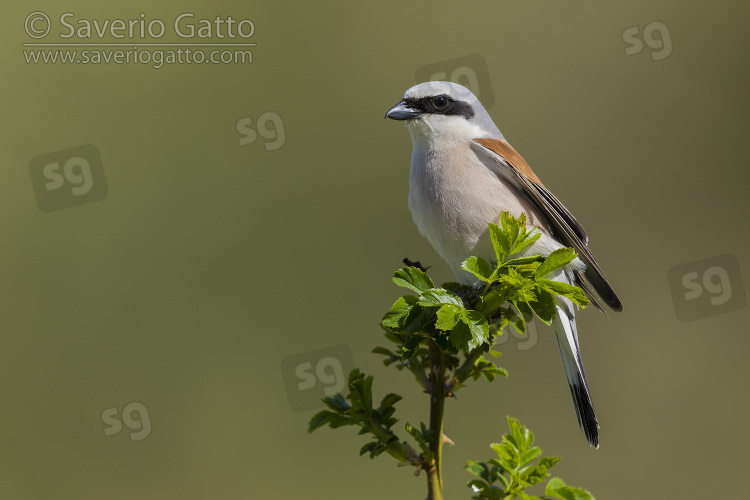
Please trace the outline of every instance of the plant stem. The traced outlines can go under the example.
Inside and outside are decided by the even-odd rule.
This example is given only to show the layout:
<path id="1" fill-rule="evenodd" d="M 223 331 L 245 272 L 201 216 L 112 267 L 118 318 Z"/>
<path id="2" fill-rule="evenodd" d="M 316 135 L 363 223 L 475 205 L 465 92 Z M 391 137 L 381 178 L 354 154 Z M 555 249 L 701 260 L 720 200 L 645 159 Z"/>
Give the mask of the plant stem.
<path id="1" fill-rule="evenodd" d="M 469 376 L 478 358 L 484 354 L 483 345 L 475 348 L 467 354 L 464 363 L 457 369 L 456 369 L 452 380 L 449 386 L 451 390 L 455 392 Z"/>
<path id="2" fill-rule="evenodd" d="M 431 384 L 430 401 L 430 421 L 431 441 L 430 446 L 433 456 L 433 462 L 427 467 L 428 500 L 443 500 L 442 465 L 443 423 L 445 396 L 445 373 L 446 369 L 441 348 L 431 338 L 429 342 L 430 364 L 430 380 Z"/>

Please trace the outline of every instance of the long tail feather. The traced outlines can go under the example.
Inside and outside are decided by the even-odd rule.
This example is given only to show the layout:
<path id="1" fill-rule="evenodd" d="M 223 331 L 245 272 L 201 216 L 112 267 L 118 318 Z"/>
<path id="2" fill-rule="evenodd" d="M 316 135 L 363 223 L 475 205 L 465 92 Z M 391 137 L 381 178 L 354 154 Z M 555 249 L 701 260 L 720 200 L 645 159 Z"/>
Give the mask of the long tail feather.
<path id="1" fill-rule="evenodd" d="M 598 448 L 599 444 L 598 437 L 598 431 L 599 425 L 590 396 L 577 338 L 577 332 L 573 306 L 568 300 L 556 297 L 555 302 L 557 314 L 553 324 L 566 378 L 568 383 L 578 419 L 579 425 L 591 446 Z"/>

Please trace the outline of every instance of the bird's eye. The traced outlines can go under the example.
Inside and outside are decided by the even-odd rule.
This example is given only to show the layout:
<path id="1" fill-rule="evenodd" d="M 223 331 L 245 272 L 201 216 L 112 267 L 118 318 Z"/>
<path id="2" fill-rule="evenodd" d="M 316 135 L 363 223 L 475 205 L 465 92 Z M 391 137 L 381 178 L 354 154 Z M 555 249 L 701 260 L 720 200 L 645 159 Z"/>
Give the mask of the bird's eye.
<path id="1" fill-rule="evenodd" d="M 432 104 L 438 109 L 444 109 L 449 104 L 449 100 L 444 96 L 437 96 L 432 100 Z"/>

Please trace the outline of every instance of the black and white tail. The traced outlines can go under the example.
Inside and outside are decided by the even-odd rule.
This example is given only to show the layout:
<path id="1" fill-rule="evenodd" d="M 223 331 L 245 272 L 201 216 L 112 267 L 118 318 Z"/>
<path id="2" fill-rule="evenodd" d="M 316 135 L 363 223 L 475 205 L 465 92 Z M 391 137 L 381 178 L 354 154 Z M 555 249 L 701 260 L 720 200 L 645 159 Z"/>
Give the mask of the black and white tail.
<path id="1" fill-rule="evenodd" d="M 584 433 L 591 446 L 598 448 L 598 430 L 599 426 L 589 392 L 579 347 L 573 304 L 567 299 L 560 297 L 555 297 L 555 302 L 557 313 L 553 324 L 566 378 L 570 389 L 580 428 Z"/>

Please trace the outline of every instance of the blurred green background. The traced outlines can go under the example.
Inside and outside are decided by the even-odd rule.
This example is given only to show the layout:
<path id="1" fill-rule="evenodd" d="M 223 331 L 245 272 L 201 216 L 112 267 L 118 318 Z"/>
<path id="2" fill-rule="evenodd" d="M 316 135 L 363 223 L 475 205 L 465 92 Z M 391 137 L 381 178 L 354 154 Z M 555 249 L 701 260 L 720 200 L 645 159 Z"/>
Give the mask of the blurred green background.
<path id="1" fill-rule="evenodd" d="M 544 452 L 565 457 L 552 472 L 604 499 L 736 497 L 747 465 L 750 433 L 748 309 L 739 294 L 750 274 L 748 171 L 750 6 L 745 2 L 502 2 L 252 3 L 220 0 L 213 2 L 122 2 L 113 7 L 90 1 L 7 3 L 2 18 L 0 133 L 5 159 L 0 174 L 0 493 L 2 499 L 425 498 L 425 481 L 385 456 L 372 461 L 356 454 L 364 439 L 349 431 L 305 432 L 313 410 L 293 411 L 295 376 L 282 361 L 344 344 L 358 367 L 376 375 L 375 395 L 399 391 L 402 422 L 427 420 L 427 400 L 408 376 L 384 368 L 370 349 L 384 342 L 376 323 L 400 292 L 389 280 L 404 256 L 430 264 L 436 282 L 451 279 L 450 272 L 413 225 L 407 206 L 410 140 L 403 126 L 382 116 L 416 82 L 417 70 L 480 54 L 488 72 L 478 83 L 495 97 L 490 113 L 506 137 L 589 231 L 591 247 L 624 302 L 626 312 L 605 317 L 593 310 L 578 314 L 583 357 L 601 426 L 601 449 L 590 449 L 578 427 L 551 330 L 539 327 L 534 347 L 512 338 L 500 347 L 510 379 L 475 383 L 447 405 L 446 432 L 457 444 L 445 451 L 446 498 L 468 498 L 466 460 L 488 460 L 511 414 L 533 429 Z M 225 43 L 254 42 L 252 64 L 27 64 L 32 42 L 124 43 L 123 51 L 143 43 Z M 98 148 L 107 189 L 102 199 L 41 212 L 30 173 L 32 159 L 55 152 L 64 164 L 66 151 L 89 143 Z M 668 270 L 692 262 L 700 278 L 704 259 L 734 254 L 742 271 L 728 269 L 734 297 L 720 314 L 698 301 L 699 319 L 680 321 Z M 59 17 L 68 11 L 74 24 L 81 20 L 163 20 L 168 32 L 157 40 L 63 37 Z M 250 39 L 179 39 L 170 23 L 186 11 L 198 19 L 251 19 L 256 30 Z M 51 31 L 43 40 L 29 37 L 23 23 L 36 10 L 51 18 Z M 79 179 L 73 168 L 61 190 Z"/>

